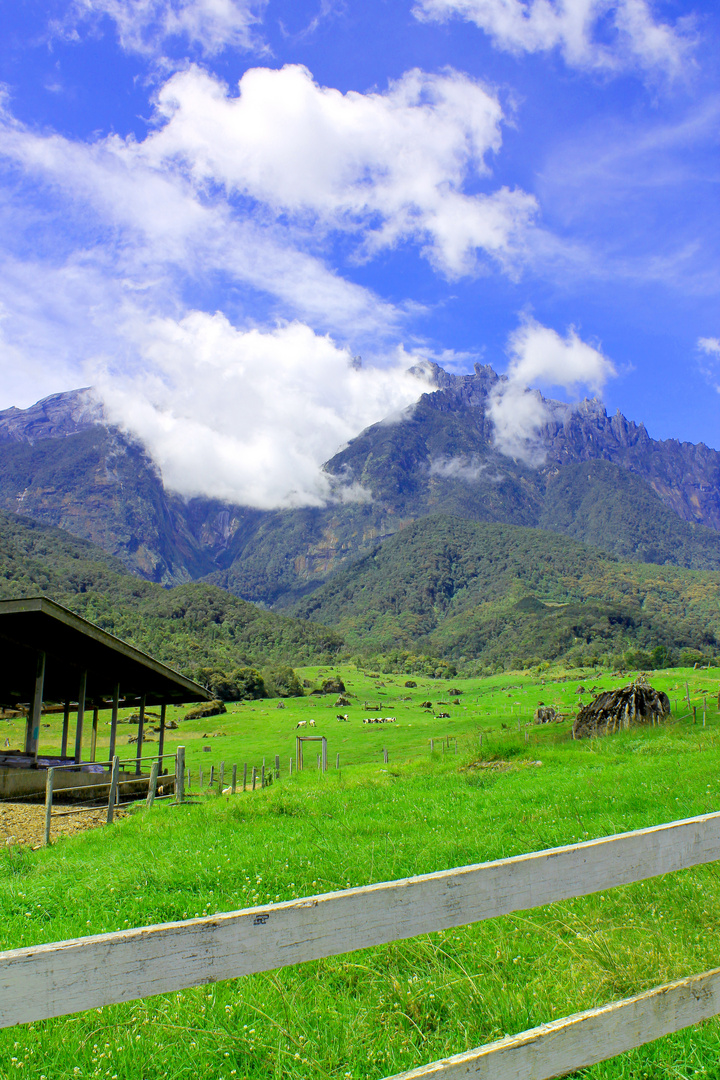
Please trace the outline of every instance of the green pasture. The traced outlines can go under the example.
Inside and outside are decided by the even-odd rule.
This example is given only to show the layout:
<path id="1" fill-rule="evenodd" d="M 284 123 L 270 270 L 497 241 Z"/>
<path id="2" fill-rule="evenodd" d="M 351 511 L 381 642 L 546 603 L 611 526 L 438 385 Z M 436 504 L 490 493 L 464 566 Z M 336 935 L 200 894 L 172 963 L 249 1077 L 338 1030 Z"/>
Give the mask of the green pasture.
<path id="1" fill-rule="evenodd" d="M 0 854 L 0 948 L 9 949 L 159 922 L 190 918 L 532 851 L 720 809 L 720 717 L 717 710 L 718 672 L 659 672 L 651 681 L 680 702 L 687 680 L 699 722 L 676 716 L 658 728 L 635 729 L 606 739 L 572 742 L 568 722 L 541 728 L 524 726 L 538 702 L 577 707 L 577 687 L 621 685 L 628 679 L 584 671 L 560 682 L 525 673 L 449 683 L 417 679 L 417 689 L 404 688 L 405 678 L 326 668 L 300 671 L 310 683 L 336 672 L 355 696 L 347 711 L 322 698 L 245 703 L 210 721 L 181 723 L 169 736 L 187 745 L 189 766 L 259 760 L 293 752 L 296 718 L 317 717 L 318 733 L 328 733 L 330 769 L 323 777 L 313 768 L 257 792 L 222 797 L 216 789 L 180 807 L 165 803 L 137 810 L 113 826 L 59 841 L 47 850 L 8 848 Z M 232 1078 L 373 1080 L 720 963 L 720 874 L 714 864 L 512 916 L 323 961 L 0 1031 L 0 1078 L 147 1080 L 228 1080 Z M 720 1024 L 714 1021 L 576 1074 L 588 1080 L 720 1079 Z M 420 709 L 422 700 L 445 701 L 448 687 L 464 690 L 443 725 Z M 365 700 L 398 719 L 397 725 L 362 727 Z M 458 739 L 458 753 L 429 753 L 428 739 L 448 734 Z M 225 732 L 206 755 L 201 735 Z M 335 712 L 348 711 L 352 723 L 338 724 Z M 341 771 L 333 767 L 336 741 L 340 744 Z M 382 742 L 390 748 L 389 764 L 382 762 Z"/>
<path id="2" fill-rule="evenodd" d="M 328 741 L 328 767 L 333 769 L 339 752 L 341 770 L 363 765 L 383 766 L 383 748 L 387 748 L 390 765 L 429 757 L 431 738 L 436 753 L 467 754 L 479 753 L 481 732 L 485 754 L 489 748 L 499 752 L 504 740 L 520 731 L 530 747 L 540 747 L 569 739 L 574 715 L 598 691 L 626 684 L 637 672 L 620 676 L 589 669 L 569 672 L 514 672 L 487 678 L 441 680 L 360 670 L 352 665 L 296 668 L 299 678 L 310 684 L 303 698 L 267 699 L 227 704 L 227 713 L 202 720 L 183 720 L 190 707 L 168 708 L 167 719 L 178 723 L 178 729 L 166 731 L 165 751 L 171 754 L 179 744 L 186 746 L 186 765 L 191 771 L 191 785 L 197 787 L 201 767 L 204 781 L 209 778 L 210 766 L 225 762 L 225 777 L 236 763 L 241 777 L 244 764 L 260 769 L 264 759 L 268 769 L 279 755 L 282 775 L 288 774 L 290 757 L 295 764 L 297 734 L 324 735 Z M 720 670 L 671 669 L 651 674 L 652 685 L 669 693 L 675 717 L 687 714 L 686 683 L 701 726 L 705 702 L 707 725 L 719 724 Z M 43 718 L 40 752 L 59 752 L 63 717 L 56 713 Z M 137 735 L 137 725 L 123 723 L 135 710 L 123 709 L 118 730 L 117 753 L 121 757 L 134 758 L 138 747 L 128 740 Z M 310 691 L 334 674 L 343 680 L 351 705 L 336 707 L 337 694 L 311 695 Z M 563 723 L 540 727 L 531 722 L 540 702 L 554 706 L 567 718 Z M 143 755 L 150 757 L 157 749 L 158 712 L 150 707 L 146 722 Z M 97 760 L 108 759 L 110 712 L 106 710 L 99 713 Z M 24 720 L 0 723 L 12 746 L 21 747 Z M 320 745 L 305 744 L 305 768 L 315 768 Z M 85 712 L 83 748 L 86 755 L 90 747 L 91 712 Z M 363 725 L 364 717 L 396 717 L 396 723 Z M 296 728 L 299 721 L 315 720 L 315 728 Z M 74 746 L 74 720 L 71 716 L 70 747 Z M 348 714 L 348 722 L 337 721 L 338 715 Z M 414 688 L 405 686 L 407 681 L 418 683 Z M 420 707 L 430 700 L 432 709 Z"/>

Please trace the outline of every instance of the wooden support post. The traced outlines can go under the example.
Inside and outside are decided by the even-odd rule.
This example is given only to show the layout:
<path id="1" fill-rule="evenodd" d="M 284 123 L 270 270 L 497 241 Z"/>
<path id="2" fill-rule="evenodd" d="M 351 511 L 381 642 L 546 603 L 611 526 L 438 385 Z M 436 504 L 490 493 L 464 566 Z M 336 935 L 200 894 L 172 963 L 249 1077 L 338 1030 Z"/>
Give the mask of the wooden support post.
<path id="1" fill-rule="evenodd" d="M 296 736 L 296 767 L 298 772 L 303 770 L 302 740 L 300 736 Z"/>
<path id="2" fill-rule="evenodd" d="M 212 787 L 214 783 L 214 769 L 215 769 L 214 765 L 211 765 L 210 774 L 210 779 L 209 783 Z"/>
<path id="3" fill-rule="evenodd" d="M 237 784 L 237 764 L 234 764 L 232 768 L 232 773 L 231 792 L 233 795 L 236 794 Z"/>
<path id="4" fill-rule="evenodd" d="M 114 756 L 112 761 L 108 800 L 107 823 L 112 823 L 114 818 L 114 811 L 118 789 L 119 761 L 118 757 Z"/>
<path id="5" fill-rule="evenodd" d="M 483 742 L 483 736 L 482 731 L 479 736 L 479 744 L 480 750 L 482 750 Z"/>
<path id="6" fill-rule="evenodd" d="M 317 753 L 317 771 L 321 771 L 321 755 Z"/>
<path id="7" fill-rule="evenodd" d="M 383 748 L 383 759 L 385 764 L 389 763 L 388 762 L 388 750 L 387 748 Z"/>
<path id="8" fill-rule="evenodd" d="M 243 778 L 243 792 L 247 791 L 246 790 L 247 784 L 247 779 L 248 767 L 247 763 L 244 763 Z"/>
<path id="9" fill-rule="evenodd" d="M 181 804 L 184 800 L 185 758 L 185 746 L 179 746 L 176 751 L 175 788 L 176 802 Z"/>
<path id="10" fill-rule="evenodd" d="M 255 791 L 256 788 L 257 770 L 255 766 L 253 766 L 252 771 L 252 791 Z"/>
<path id="11" fill-rule="evenodd" d="M 149 809 L 154 804 L 156 793 L 159 767 L 159 763 L 156 759 L 152 764 L 148 789 L 146 804 Z"/>
<path id="12" fill-rule="evenodd" d="M 323 736 L 321 746 L 322 750 L 321 757 L 321 763 L 322 771 L 324 774 L 327 770 L 327 739 Z"/>
<path id="13" fill-rule="evenodd" d="M 292 776 L 293 766 L 293 761 L 292 757 L 290 757 L 289 762 L 289 774 L 287 774 L 291 777 Z"/>
<path id="14" fill-rule="evenodd" d="M 47 769 L 46 782 L 45 816 L 44 839 L 45 846 L 50 845 L 51 821 L 53 798 L 54 768 Z"/>
<path id="15" fill-rule="evenodd" d="M 336 769 L 340 769 L 340 755 L 338 751 L 336 754 L 336 763 L 335 765 Z"/>
<path id="16" fill-rule="evenodd" d="M 693 725 L 697 723 L 697 708 L 696 706 L 692 706 L 693 721 Z"/>
<path id="17" fill-rule="evenodd" d="M 706 696 L 703 701 L 703 727 L 707 726 L 706 725 L 707 702 Z"/>
<path id="18" fill-rule="evenodd" d="M 275 755 L 275 778 L 278 779 L 280 778 L 280 759 L 279 755 Z"/>
<path id="19" fill-rule="evenodd" d="M 95 763 L 96 757 L 99 710 L 97 704 L 94 704 L 93 709 L 93 715 L 91 739 L 90 761 Z"/>
<path id="20" fill-rule="evenodd" d="M 691 705 L 689 690 L 689 685 L 687 681 L 685 685 L 686 692 L 686 696 L 688 707 L 689 711 L 691 707 Z"/>
<path id="21" fill-rule="evenodd" d="M 81 760 L 82 748 L 83 727 L 87 681 L 87 671 L 83 671 L 80 680 L 80 684 L 78 696 L 78 702 L 76 732 L 74 762 L 79 764 Z"/>
<path id="22" fill-rule="evenodd" d="M 115 755 L 119 706 L 120 688 L 119 682 L 114 687 L 111 719 L 110 742 L 109 749 L 108 760 L 112 761 Z"/>
<path id="23" fill-rule="evenodd" d="M 203 781 L 203 771 L 201 765 L 199 768 L 199 781 L 198 779 L 199 790 L 202 791 Z"/>
<path id="24" fill-rule="evenodd" d="M 529 733 L 526 727 L 525 732 L 525 744 L 527 745 L 529 741 Z"/>
<path id="25" fill-rule="evenodd" d="M 434 739 L 432 738 L 428 741 L 430 741 L 430 749 L 431 755 L 434 751 Z"/>
<path id="26" fill-rule="evenodd" d="M 224 774 L 225 766 L 224 761 L 221 761 L 219 771 L 219 786 L 221 790 L 224 783 Z"/>
<path id="27" fill-rule="evenodd" d="M 64 759 L 67 757 L 67 745 L 69 728 L 70 706 L 70 700 L 64 701 L 63 722 L 61 745 L 61 758 Z"/>
<path id="28" fill-rule="evenodd" d="M 141 776 L 143 738 L 144 732 L 145 709 L 146 703 L 146 697 L 143 693 L 140 700 L 137 746 L 136 769 L 136 775 Z"/>
<path id="29" fill-rule="evenodd" d="M 158 752 L 158 762 L 160 770 L 162 773 L 165 736 L 166 714 L 166 704 L 164 701 L 161 705 L 160 714 L 160 726 Z"/>
<path id="30" fill-rule="evenodd" d="M 261 789 L 264 789 L 265 785 L 265 764 L 263 759 L 263 763 L 261 769 Z"/>
<path id="31" fill-rule="evenodd" d="M 32 703 L 28 715 L 26 723 L 26 743 L 25 747 L 26 753 L 32 754 L 37 763 L 40 727 L 42 707 L 46 656 L 44 652 L 37 653 L 36 673 Z"/>

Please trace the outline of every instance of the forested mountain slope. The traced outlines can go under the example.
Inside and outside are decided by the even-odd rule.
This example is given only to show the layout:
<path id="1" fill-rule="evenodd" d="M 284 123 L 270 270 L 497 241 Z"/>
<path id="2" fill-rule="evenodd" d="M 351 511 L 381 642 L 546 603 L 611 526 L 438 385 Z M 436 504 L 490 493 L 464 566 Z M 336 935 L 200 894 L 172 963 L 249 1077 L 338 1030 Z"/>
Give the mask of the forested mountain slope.
<path id="1" fill-rule="evenodd" d="M 472 522 L 440 516 L 413 523 L 334 576 L 331 581 L 294 606 L 292 613 L 337 627 L 350 648 L 362 653 L 418 652 L 493 665 L 507 662 L 519 666 L 562 657 L 584 662 L 597 658 L 620 664 L 628 651 L 645 651 L 644 664 L 677 662 L 684 650 L 697 650 L 697 658 L 713 656 L 720 648 L 720 573 L 623 562 L 571 539 L 528 528 Z"/>
<path id="2" fill-rule="evenodd" d="M 195 678 L 205 669 L 231 670 L 247 665 L 322 662 L 336 655 L 343 642 L 340 636 L 324 627 L 267 612 L 218 588 L 202 583 L 189 583 L 170 590 L 127 573 L 123 565 L 88 542 L 75 539 L 63 531 L 0 512 L 0 599 L 45 594 L 107 630 Z"/>

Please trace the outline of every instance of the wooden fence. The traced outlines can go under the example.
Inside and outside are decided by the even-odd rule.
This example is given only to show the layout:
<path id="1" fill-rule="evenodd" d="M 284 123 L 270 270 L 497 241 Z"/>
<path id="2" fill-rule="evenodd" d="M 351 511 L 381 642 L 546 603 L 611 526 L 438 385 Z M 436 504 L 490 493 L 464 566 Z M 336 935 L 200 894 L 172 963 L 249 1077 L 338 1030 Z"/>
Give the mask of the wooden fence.
<path id="1" fill-rule="evenodd" d="M 591 841 L 452 870 L 175 923 L 162 924 L 0 953 L 0 1026 L 11 1026 L 322 958 L 484 920 L 711 862 L 720 858 L 720 814 L 715 813 Z M 629 999 L 575 1015 L 401 1075 L 409 1080 L 431 1077 L 489 1080 L 545 1080 L 602 1060 L 720 1013 L 720 968 L 664 986 Z"/>

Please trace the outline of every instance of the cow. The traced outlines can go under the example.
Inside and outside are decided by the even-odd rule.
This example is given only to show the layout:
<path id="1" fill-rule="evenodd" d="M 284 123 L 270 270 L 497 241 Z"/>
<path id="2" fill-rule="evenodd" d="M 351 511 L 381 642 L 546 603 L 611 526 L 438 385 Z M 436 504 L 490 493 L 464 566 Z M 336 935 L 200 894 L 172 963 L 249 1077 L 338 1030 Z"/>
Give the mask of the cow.
<path id="1" fill-rule="evenodd" d="M 300 720 L 296 725 L 296 729 L 307 726 L 307 721 L 303 720 Z"/>
<path id="2" fill-rule="evenodd" d="M 347 722 L 349 718 L 347 714 L 336 714 L 336 718 L 338 722 Z"/>
<path id="3" fill-rule="evenodd" d="M 310 719 L 309 722 L 309 726 L 314 728 L 315 726 L 316 728 L 316 723 L 314 719 Z"/>

